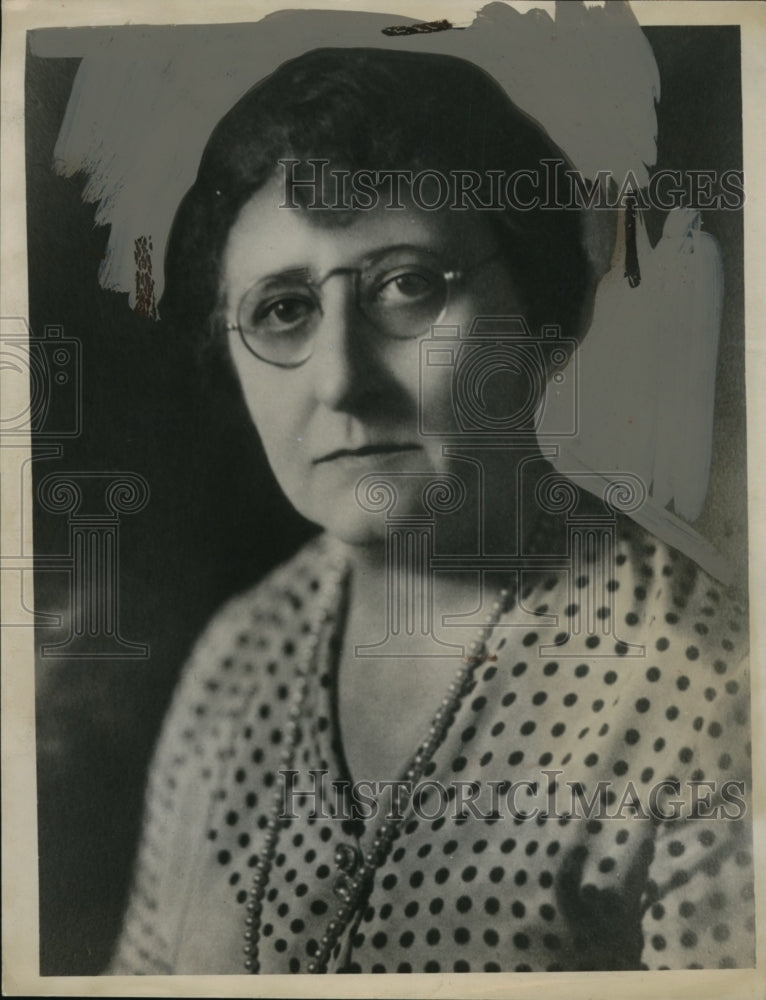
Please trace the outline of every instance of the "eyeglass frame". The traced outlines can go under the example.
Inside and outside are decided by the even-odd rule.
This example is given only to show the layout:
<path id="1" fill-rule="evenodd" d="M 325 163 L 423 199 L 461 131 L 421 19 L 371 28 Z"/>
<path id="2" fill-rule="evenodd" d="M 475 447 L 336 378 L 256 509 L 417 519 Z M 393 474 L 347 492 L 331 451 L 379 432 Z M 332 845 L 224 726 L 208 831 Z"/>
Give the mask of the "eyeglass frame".
<path id="1" fill-rule="evenodd" d="M 329 279 L 337 275 L 354 276 L 354 295 L 356 308 L 375 328 L 387 340 L 413 341 L 424 335 L 428 330 L 417 331 L 410 336 L 400 337 L 387 334 L 364 309 L 360 300 L 360 278 L 366 266 L 340 266 L 329 270 L 321 279 L 308 281 L 307 286 L 312 293 L 321 316 L 324 314 L 318 292 Z M 450 289 L 483 265 L 506 255 L 500 250 L 496 250 L 491 254 L 476 261 L 468 267 L 457 269 L 436 269 L 445 283 L 445 301 L 437 317 L 430 323 L 429 327 L 439 324 L 444 317 L 450 305 Z M 250 354 L 263 363 L 283 369 L 293 369 L 303 366 L 313 355 L 313 339 L 310 353 L 299 361 L 288 363 L 270 360 L 263 357 L 255 351 L 247 339 L 240 322 L 227 322 L 224 328 L 226 332 L 238 332 L 243 344 Z M 248 287 L 239 299 L 237 310 L 238 316 L 245 298 L 263 278 Z M 398 249 L 405 249 L 394 246 L 381 251 L 380 255 Z M 407 249 L 425 252 L 419 247 L 407 247 Z"/>

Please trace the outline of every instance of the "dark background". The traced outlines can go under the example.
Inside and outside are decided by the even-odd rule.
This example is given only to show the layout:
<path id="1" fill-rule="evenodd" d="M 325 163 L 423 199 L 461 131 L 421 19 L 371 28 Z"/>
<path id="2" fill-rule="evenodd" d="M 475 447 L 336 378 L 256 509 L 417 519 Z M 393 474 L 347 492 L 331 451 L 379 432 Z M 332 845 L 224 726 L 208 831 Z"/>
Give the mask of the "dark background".
<path id="1" fill-rule="evenodd" d="M 181 664 L 205 621 L 227 596 L 254 582 L 313 531 L 293 513 L 275 486 L 224 359 L 208 357 L 201 366 L 189 339 L 131 311 L 126 296 L 102 291 L 96 279 L 108 232 L 94 225 L 94 207 L 81 201 L 84 178 L 62 179 L 52 172 L 52 153 L 79 61 L 28 57 L 26 87 L 28 235 L 30 323 L 35 338 L 53 323 L 81 342 L 82 434 L 64 442 L 63 458 L 45 459 L 37 439 L 36 483 L 51 472 L 132 471 L 145 477 L 152 494 L 144 510 L 122 518 L 120 529 L 120 630 L 125 639 L 150 645 L 147 660 L 75 660 L 39 658 L 36 675 L 41 974 L 96 974 L 104 968 L 118 930 L 140 823 L 142 791 L 151 748 Z M 741 170 L 741 98 L 738 28 L 646 28 L 661 74 L 657 168 Z M 741 212 L 704 212 L 704 228 L 718 238 L 723 252 L 726 287 L 717 387 L 713 474 L 706 509 L 696 526 L 733 560 L 743 587 L 747 568 L 743 298 Z M 68 519 L 36 508 L 34 528 L 35 552 L 44 556 L 68 551 Z M 36 608 L 66 614 L 68 594 L 65 575 L 39 567 L 35 574 Z M 37 646 L 62 640 L 66 630 L 38 628 Z M 660 212 L 646 219 L 651 238 L 656 239 L 663 221 Z"/>

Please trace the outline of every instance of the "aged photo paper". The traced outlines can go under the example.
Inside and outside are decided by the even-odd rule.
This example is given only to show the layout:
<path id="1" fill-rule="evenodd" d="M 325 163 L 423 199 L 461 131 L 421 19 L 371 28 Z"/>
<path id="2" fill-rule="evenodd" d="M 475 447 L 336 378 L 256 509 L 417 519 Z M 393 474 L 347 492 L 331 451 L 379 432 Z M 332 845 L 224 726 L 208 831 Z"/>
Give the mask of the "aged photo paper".
<path id="1" fill-rule="evenodd" d="M 0 340 L 2 497 L 3 989 L 6 995 L 646 997 L 764 996 L 764 605 L 766 488 L 760 442 L 766 428 L 763 264 L 766 11 L 756 2 L 460 2 L 302 2 L 7 2 L 3 3 Z"/>

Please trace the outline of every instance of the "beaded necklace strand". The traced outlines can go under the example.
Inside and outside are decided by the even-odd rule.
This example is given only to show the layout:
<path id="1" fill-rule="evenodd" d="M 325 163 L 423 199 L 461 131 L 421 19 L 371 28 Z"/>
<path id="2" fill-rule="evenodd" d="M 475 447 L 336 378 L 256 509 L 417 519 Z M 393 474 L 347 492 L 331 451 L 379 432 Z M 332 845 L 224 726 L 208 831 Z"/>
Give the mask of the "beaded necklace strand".
<path id="1" fill-rule="evenodd" d="M 375 832 L 372 845 L 357 865 L 357 850 L 348 844 L 339 844 L 335 854 L 335 862 L 341 871 L 334 888 L 341 901 L 318 943 L 316 951 L 307 968 L 308 973 L 326 973 L 333 951 L 370 891 L 376 871 L 385 862 L 406 815 L 407 792 L 402 797 L 402 808 L 382 821 Z M 500 592 L 484 625 L 480 627 L 433 717 L 426 737 L 419 745 L 404 774 L 408 789 L 415 789 L 433 756 L 444 740 L 467 692 L 476 669 L 485 662 L 488 654 L 487 644 L 501 616 L 509 610 L 516 597 L 516 589 L 503 588 Z M 328 600 L 324 602 L 310 631 L 306 653 L 296 668 L 294 696 L 288 713 L 286 744 L 281 757 L 281 770 L 292 770 L 300 737 L 299 722 L 312 678 L 317 669 L 317 656 L 323 631 L 332 619 L 340 586 L 346 569 L 345 561 L 333 560 L 329 572 Z M 274 793 L 272 809 L 267 823 L 264 843 L 255 866 L 247 903 L 244 938 L 245 968 L 253 974 L 260 972 L 258 949 L 263 901 L 284 820 L 282 791 Z"/>

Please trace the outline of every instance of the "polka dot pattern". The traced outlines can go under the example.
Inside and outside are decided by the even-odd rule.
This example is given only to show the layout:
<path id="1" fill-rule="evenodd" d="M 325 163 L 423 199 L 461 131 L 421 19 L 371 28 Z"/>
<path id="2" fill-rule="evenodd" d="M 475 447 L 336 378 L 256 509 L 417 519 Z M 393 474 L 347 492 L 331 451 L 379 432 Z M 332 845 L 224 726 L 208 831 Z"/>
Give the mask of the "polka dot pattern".
<path id="1" fill-rule="evenodd" d="M 383 972 L 705 968 L 743 967 L 753 963 L 753 882 L 749 819 L 748 682 L 743 653 L 748 624 L 734 598 L 692 564 L 628 522 L 621 527 L 615 572 L 597 609 L 597 636 L 561 631 L 589 601 L 589 577 L 524 580 L 525 605 L 554 623 L 496 629 L 491 653 L 426 773 L 450 793 L 426 786 L 418 798 L 420 815 L 408 815 L 360 911 L 337 946 L 329 971 Z M 150 773 L 143 839 L 113 973 L 241 973 L 247 897 L 275 794 L 286 792 L 279 766 L 298 663 L 327 577 L 328 542 L 312 543 L 262 585 L 227 605 L 201 638 L 174 698 Z M 358 854 L 371 846 L 376 824 L 353 817 L 348 789 L 332 783 L 345 775 L 334 702 L 334 667 L 342 621 L 339 608 L 321 641 L 322 659 L 302 711 L 287 822 L 280 834 L 260 915 L 259 956 L 263 973 L 306 972 Z"/>

